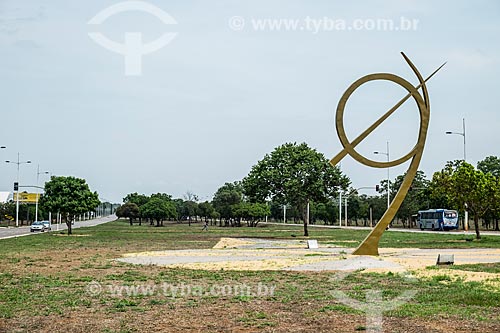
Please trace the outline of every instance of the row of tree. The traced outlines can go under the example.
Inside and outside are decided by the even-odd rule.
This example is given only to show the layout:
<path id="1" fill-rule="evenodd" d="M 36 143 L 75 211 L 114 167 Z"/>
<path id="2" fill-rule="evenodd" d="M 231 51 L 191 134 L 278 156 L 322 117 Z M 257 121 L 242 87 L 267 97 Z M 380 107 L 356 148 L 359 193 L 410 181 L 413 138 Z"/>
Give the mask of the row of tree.
<path id="1" fill-rule="evenodd" d="M 220 226 L 241 226 L 243 220 L 249 226 L 256 226 L 258 222 L 268 216 L 277 215 L 281 207 L 288 205 L 294 214 L 304 221 L 304 234 L 308 234 L 307 226 L 309 222 L 307 212 L 308 208 L 316 212 L 318 217 L 328 220 L 331 215 L 331 200 L 335 198 L 340 189 L 347 190 L 350 180 L 340 172 L 339 168 L 331 166 L 324 155 L 310 148 L 304 143 L 300 145 L 288 143 L 277 148 L 251 169 L 250 174 L 241 181 L 237 182 L 224 184 L 214 195 L 212 202 L 197 203 L 197 197 L 191 194 L 182 199 L 171 200 L 171 196 L 164 194 L 165 200 L 161 202 L 153 199 L 161 194 L 156 194 L 149 197 L 136 193 L 128 194 L 124 199 L 124 204 L 117 212 L 118 216 L 129 218 L 131 224 L 138 218 L 140 224 L 143 218 L 156 219 L 159 226 L 163 219 L 186 219 L 190 222 L 192 218 L 200 217 L 212 221 L 219 221 Z"/>
<path id="2" fill-rule="evenodd" d="M 286 215 L 287 219 L 304 222 L 304 235 L 308 235 L 307 225 L 318 221 L 333 224 L 339 215 L 339 192 L 347 198 L 347 213 L 349 220 L 357 225 L 360 220 L 366 227 L 370 216 L 376 223 L 386 211 L 386 196 L 388 190 L 391 201 L 401 185 L 405 175 L 400 175 L 388 183 L 386 179 L 380 182 L 379 195 L 373 196 L 361 195 L 351 188 L 349 178 L 336 167 L 332 167 L 324 155 L 304 144 L 288 143 L 278 147 L 252 167 L 248 175 L 240 181 L 225 184 L 218 189 L 211 202 L 198 202 L 196 195 L 188 193 L 181 199 L 173 199 L 170 195 L 157 193 L 150 196 L 134 193 L 127 195 L 124 199 L 124 205 L 116 212 L 119 216 L 129 218 L 131 225 L 136 219 L 141 223 L 142 219 L 156 220 L 157 225 L 162 225 L 163 220 L 170 219 L 191 221 L 200 219 L 224 226 L 241 226 L 243 221 L 250 226 L 256 226 L 259 221 L 266 218 L 281 220 Z M 414 215 L 420 210 L 435 208 L 456 209 L 463 213 L 466 208 L 473 218 L 477 235 L 479 239 L 479 221 L 483 220 L 484 226 L 489 227 L 493 221 L 495 229 L 499 229 L 498 222 L 500 215 L 500 161 L 498 157 L 491 156 L 478 163 L 477 169 L 463 161 L 450 162 L 429 180 L 422 171 L 418 171 L 411 188 L 396 216 L 404 225 L 410 227 L 415 225 Z"/>
<path id="3" fill-rule="evenodd" d="M 190 225 L 192 221 L 196 222 L 200 219 L 213 224 L 219 222 L 219 226 L 240 226 L 243 219 L 250 226 L 256 226 L 259 220 L 264 217 L 269 215 L 270 211 L 267 204 L 259 203 L 251 203 L 243 200 L 243 190 L 240 182 L 235 183 L 227 183 L 217 191 L 212 202 L 198 202 L 197 196 L 188 192 L 183 199 L 172 199 L 172 196 L 164 193 L 159 193 L 148 196 L 143 194 L 133 193 L 127 195 L 123 200 L 124 204 L 117 209 L 116 213 L 118 217 L 128 218 L 131 226 L 137 220 L 140 226 L 144 218 L 152 224 L 156 220 L 156 226 L 162 226 L 165 220 L 187 221 Z"/>

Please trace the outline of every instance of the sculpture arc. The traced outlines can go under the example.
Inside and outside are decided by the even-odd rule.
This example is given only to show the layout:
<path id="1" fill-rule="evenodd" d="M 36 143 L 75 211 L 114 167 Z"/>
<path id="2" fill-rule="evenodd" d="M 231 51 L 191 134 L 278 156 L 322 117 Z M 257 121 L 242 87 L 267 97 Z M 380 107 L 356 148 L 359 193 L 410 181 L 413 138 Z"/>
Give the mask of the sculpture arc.
<path id="1" fill-rule="evenodd" d="M 406 196 L 416 174 L 422 157 L 425 144 L 430 116 L 430 105 L 426 81 L 444 66 L 444 64 L 435 71 L 425 81 L 417 69 L 407 56 L 402 52 L 404 58 L 419 80 L 420 84 L 416 87 L 406 80 L 396 75 L 388 73 L 377 73 L 367 75 L 355 81 L 344 93 L 339 101 L 336 112 L 336 126 L 339 139 L 344 149 L 329 162 L 334 166 L 344 157 L 348 154 L 352 156 L 355 160 L 369 167 L 381 168 L 397 166 L 411 159 L 411 162 L 399 190 L 381 219 L 370 233 L 353 253 L 356 255 L 378 255 L 378 247 L 381 236 L 395 216 L 403 201 Z M 413 97 L 419 110 L 420 118 L 420 125 L 418 139 L 414 147 L 404 156 L 392 161 L 384 162 L 375 161 L 367 158 L 358 153 L 355 148 L 362 141 L 391 115 L 410 97 Z M 343 122 L 345 108 L 347 101 L 354 91 L 362 85 L 368 82 L 376 80 L 382 80 L 394 82 L 404 88 L 409 93 L 405 97 L 376 121 L 354 140 L 350 142 L 346 135 Z M 422 96 L 417 90 L 422 88 Z"/>

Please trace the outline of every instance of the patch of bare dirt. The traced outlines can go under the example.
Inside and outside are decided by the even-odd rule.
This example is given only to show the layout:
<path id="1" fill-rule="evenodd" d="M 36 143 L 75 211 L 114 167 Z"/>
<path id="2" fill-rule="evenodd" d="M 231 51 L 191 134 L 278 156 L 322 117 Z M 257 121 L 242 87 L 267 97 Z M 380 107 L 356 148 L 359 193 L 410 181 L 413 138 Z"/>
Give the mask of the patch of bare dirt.
<path id="1" fill-rule="evenodd" d="M 80 333 L 110 331 L 115 332 L 125 331 L 136 332 L 300 332 L 355 332 L 363 329 L 366 325 L 365 316 L 331 311 L 319 312 L 320 305 L 315 302 L 308 303 L 279 304 L 266 301 L 241 302 L 237 303 L 226 300 L 220 300 L 211 304 L 203 304 L 193 307 L 180 307 L 174 308 L 170 305 L 162 305 L 146 312 L 131 311 L 111 313 L 96 308 L 92 309 L 85 308 L 70 312 L 60 316 L 33 316 L 21 318 L 0 320 L 0 332 L 65 332 Z M 471 322 L 452 318 L 435 318 L 424 320 L 420 319 L 385 317 L 383 323 L 384 332 L 430 333 L 467 332 L 489 333 L 498 332 L 500 328 L 498 323 Z"/>

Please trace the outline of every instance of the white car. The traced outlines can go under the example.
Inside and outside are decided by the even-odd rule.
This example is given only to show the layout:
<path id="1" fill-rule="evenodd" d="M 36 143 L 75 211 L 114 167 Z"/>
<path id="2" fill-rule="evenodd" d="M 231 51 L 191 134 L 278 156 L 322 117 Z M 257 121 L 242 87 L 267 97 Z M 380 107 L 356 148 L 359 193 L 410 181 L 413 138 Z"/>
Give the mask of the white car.
<path id="1" fill-rule="evenodd" d="M 30 232 L 39 231 L 41 232 L 48 231 L 52 228 L 50 228 L 50 224 L 46 224 L 49 222 L 47 221 L 35 221 L 37 222 L 33 222 L 30 228 Z M 43 223 L 46 222 L 48 222 L 47 223 Z"/>
<path id="2" fill-rule="evenodd" d="M 47 220 L 43 220 L 45 221 L 41 221 L 46 227 L 48 231 L 51 231 L 51 222 Z"/>

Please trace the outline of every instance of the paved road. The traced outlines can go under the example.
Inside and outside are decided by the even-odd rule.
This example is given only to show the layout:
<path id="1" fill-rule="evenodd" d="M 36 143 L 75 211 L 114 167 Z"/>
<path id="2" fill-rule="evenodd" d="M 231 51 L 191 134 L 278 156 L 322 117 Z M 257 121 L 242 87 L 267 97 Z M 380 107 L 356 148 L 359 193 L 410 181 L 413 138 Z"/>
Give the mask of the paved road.
<path id="1" fill-rule="evenodd" d="M 419 233 L 434 233 L 432 234 L 438 233 L 442 234 L 463 235 L 468 235 L 475 236 L 475 231 L 473 230 L 465 231 L 461 230 L 447 231 L 436 231 L 426 230 L 422 231 L 417 228 L 412 229 L 400 228 L 391 228 L 386 231 L 400 232 Z M 373 229 L 369 227 L 343 226 L 343 227 L 328 225 L 311 225 L 310 223 L 309 227 L 326 228 L 340 229 L 363 230 L 370 230 Z M 500 232 L 496 231 L 481 231 L 481 235 L 500 236 Z M 296 226 L 300 226 L 303 224 L 299 224 L 287 223 L 287 224 L 272 222 L 267 222 L 268 224 L 279 225 L 283 226 L 285 225 Z M 260 223 L 266 224 L 266 222 L 261 222 Z"/>
<path id="2" fill-rule="evenodd" d="M 0 239 L 2 239 L 38 234 L 38 232 L 30 233 L 30 226 L 22 226 L 17 228 L 15 227 L 10 227 L 6 228 L 4 227 L 0 228 Z M 118 218 L 114 215 L 108 216 L 92 220 L 75 222 L 72 228 L 89 227 L 94 226 L 112 221 Z M 66 225 L 67 224 L 63 223 L 59 225 L 59 231 L 67 229 Z M 52 227 L 52 232 L 57 231 L 57 225 L 53 224 Z"/>

